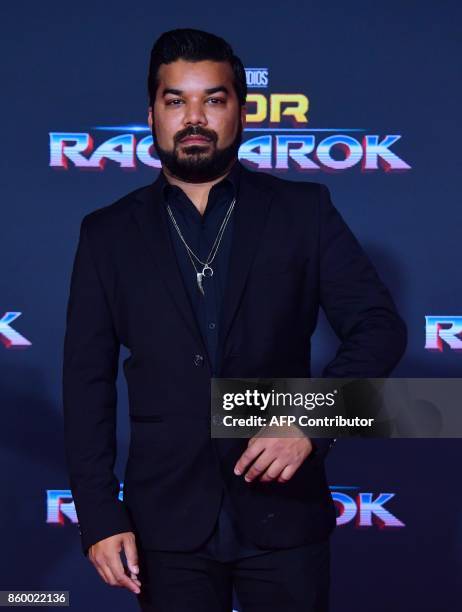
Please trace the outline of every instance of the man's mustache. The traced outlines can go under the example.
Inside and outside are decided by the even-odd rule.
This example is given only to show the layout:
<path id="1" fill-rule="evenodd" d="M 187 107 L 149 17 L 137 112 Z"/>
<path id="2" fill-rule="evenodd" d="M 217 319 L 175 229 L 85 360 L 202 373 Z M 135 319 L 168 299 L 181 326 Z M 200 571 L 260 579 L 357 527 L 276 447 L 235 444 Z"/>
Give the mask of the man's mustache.
<path id="1" fill-rule="evenodd" d="M 174 140 L 176 144 L 181 140 L 189 136 L 202 136 L 206 138 L 212 142 L 217 142 L 217 135 L 214 131 L 206 130 L 199 126 L 191 126 L 176 133 Z"/>

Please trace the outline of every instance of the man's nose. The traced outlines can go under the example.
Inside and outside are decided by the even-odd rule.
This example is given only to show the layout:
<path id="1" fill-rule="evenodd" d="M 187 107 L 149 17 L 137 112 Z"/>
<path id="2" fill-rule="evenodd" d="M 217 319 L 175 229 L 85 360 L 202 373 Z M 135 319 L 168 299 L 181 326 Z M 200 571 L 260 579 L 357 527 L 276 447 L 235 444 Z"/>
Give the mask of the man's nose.
<path id="1" fill-rule="evenodd" d="M 207 119 L 203 109 L 202 104 L 198 103 L 191 103 L 186 106 L 184 120 L 185 125 L 207 125 Z"/>

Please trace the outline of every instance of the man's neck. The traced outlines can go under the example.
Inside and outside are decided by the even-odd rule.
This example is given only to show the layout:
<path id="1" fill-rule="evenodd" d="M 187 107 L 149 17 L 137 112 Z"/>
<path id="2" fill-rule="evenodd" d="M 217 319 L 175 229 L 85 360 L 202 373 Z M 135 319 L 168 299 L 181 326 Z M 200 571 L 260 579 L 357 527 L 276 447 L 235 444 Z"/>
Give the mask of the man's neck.
<path id="1" fill-rule="evenodd" d="M 207 205 L 209 193 L 212 186 L 219 182 L 228 175 L 234 163 L 235 159 L 229 167 L 222 175 L 211 181 L 200 183 L 193 183 L 181 180 L 170 173 L 167 168 L 163 167 L 163 172 L 168 182 L 181 188 L 193 203 L 201 215 L 203 215 Z"/>

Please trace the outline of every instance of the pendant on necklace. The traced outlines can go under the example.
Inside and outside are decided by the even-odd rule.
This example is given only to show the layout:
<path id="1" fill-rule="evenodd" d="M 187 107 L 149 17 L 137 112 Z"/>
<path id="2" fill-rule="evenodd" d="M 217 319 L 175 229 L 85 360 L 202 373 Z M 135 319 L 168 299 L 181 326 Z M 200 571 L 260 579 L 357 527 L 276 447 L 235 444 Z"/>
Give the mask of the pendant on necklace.
<path id="1" fill-rule="evenodd" d="M 213 274 L 213 270 L 207 263 L 202 270 L 202 275 L 211 277 Z"/>
<path id="2" fill-rule="evenodd" d="M 199 272 L 197 274 L 197 281 L 198 287 L 202 294 L 202 295 L 206 295 L 204 293 L 203 285 L 202 287 L 202 281 L 203 273 Z"/>
<path id="3" fill-rule="evenodd" d="M 202 283 L 202 280 L 204 276 L 208 276 L 209 277 L 213 276 L 213 269 L 207 264 L 206 263 L 202 271 L 203 272 L 199 272 L 196 274 L 198 287 L 202 294 L 203 295 L 205 295 L 204 290 Z"/>

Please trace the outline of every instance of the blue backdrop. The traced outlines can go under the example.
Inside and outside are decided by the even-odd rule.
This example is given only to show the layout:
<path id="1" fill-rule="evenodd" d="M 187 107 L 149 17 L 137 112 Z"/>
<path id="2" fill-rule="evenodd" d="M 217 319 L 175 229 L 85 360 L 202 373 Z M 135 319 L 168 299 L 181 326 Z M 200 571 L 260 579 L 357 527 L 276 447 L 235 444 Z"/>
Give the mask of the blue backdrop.
<path id="1" fill-rule="evenodd" d="M 409 328 L 409 346 L 395 376 L 460 377 L 461 352 L 443 342 L 440 351 L 426 348 L 425 316 L 462 316 L 458 247 L 462 217 L 456 167 L 459 163 L 456 127 L 460 108 L 460 6 L 454 2 L 308 2 L 214 4 L 136 2 L 132 8 L 119 0 L 108 3 L 15 3 L 3 9 L 1 26 L 3 153 L 0 158 L 2 206 L 2 272 L 0 276 L 1 452 L 1 494 L 0 515 L 2 551 L 1 589 L 69 589 L 73 609 L 137 610 L 135 599 L 128 591 L 108 587 L 82 555 L 64 463 L 61 394 L 61 360 L 70 274 L 82 216 L 153 180 L 159 171 L 151 165 L 148 142 L 146 76 L 151 45 L 161 32 L 176 27 L 196 27 L 222 35 L 231 43 L 249 71 L 249 80 L 261 78 L 248 106 L 253 111 L 274 105 L 276 115 L 255 120 L 246 132 L 240 158 L 247 166 L 296 180 L 324 181 L 330 188 L 334 202 L 368 252 L 390 290 Z M 333 536 L 332 611 L 457 612 L 462 580 L 462 535 L 461 496 L 458 479 L 462 448 L 459 440 L 341 440 L 325 463 L 339 511 L 339 526 Z M 336 349 L 336 339 L 322 317 L 313 343 L 314 377 Z M 127 396 L 122 373 L 119 382 L 119 477 L 123 474 L 128 444 Z M 299 108 L 300 115 L 277 115 L 277 99 L 270 94 L 283 94 L 281 109 Z"/>

